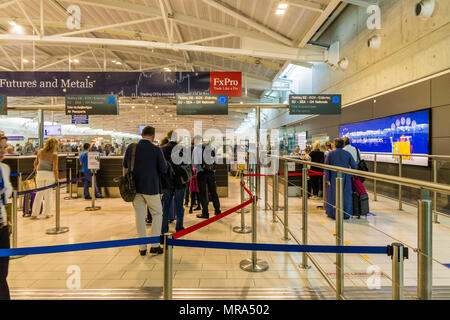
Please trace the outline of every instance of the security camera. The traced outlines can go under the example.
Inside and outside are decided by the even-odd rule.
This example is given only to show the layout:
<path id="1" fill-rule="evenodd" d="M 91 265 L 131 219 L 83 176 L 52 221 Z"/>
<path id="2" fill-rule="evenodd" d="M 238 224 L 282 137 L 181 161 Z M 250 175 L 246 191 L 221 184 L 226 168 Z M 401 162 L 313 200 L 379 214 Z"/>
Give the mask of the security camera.
<path id="1" fill-rule="evenodd" d="M 413 13 L 415 17 L 416 16 L 423 18 L 421 19 L 428 19 L 433 14 L 435 7 L 435 0 L 421 0 L 420 2 L 416 3 L 413 9 Z"/>
<path id="2" fill-rule="evenodd" d="M 380 48 L 381 42 L 381 37 L 378 35 L 376 35 L 368 39 L 367 44 L 368 47 L 374 50 L 378 50 Z"/>
<path id="3" fill-rule="evenodd" d="M 345 56 L 344 58 L 339 61 L 338 64 L 340 68 L 344 70 L 348 68 L 349 61 L 348 60 Z"/>

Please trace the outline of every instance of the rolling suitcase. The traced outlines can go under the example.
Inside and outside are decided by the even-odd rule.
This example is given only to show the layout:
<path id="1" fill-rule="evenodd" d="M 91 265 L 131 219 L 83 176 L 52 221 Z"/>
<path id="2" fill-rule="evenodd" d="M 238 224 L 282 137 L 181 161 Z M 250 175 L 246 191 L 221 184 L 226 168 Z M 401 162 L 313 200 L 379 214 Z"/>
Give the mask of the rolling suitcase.
<path id="1" fill-rule="evenodd" d="M 353 216 L 357 216 L 359 218 L 362 216 L 366 216 L 369 212 L 369 198 L 367 193 L 363 195 L 361 195 L 357 192 L 353 192 L 352 196 L 353 200 Z"/>
<path id="2" fill-rule="evenodd" d="M 27 217 L 31 216 L 32 212 L 33 204 L 35 199 L 36 193 L 34 192 L 30 192 L 32 193 L 28 193 L 24 194 L 23 201 L 23 207 L 22 205 L 23 213 L 23 217 Z M 41 207 L 39 215 L 40 214 L 41 214 L 43 209 L 43 205 L 41 202 Z"/>

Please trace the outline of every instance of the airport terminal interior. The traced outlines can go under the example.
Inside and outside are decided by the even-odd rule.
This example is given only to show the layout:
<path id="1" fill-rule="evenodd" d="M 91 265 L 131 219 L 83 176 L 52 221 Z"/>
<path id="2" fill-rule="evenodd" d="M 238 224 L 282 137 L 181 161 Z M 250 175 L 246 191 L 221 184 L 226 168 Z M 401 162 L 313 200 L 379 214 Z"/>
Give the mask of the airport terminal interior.
<path id="1" fill-rule="evenodd" d="M 21 300 L 450 300 L 450 0 L 71 0 L 0 0 L 0 130 L 1 182 L 0 299 Z M 135 163 L 135 177 L 124 173 Z"/>

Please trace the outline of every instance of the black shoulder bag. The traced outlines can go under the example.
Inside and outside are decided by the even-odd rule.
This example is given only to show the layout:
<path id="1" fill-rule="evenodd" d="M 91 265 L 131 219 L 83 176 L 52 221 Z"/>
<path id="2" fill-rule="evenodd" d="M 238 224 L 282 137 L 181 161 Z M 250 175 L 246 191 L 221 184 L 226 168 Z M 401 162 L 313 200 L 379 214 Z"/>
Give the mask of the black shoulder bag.
<path id="1" fill-rule="evenodd" d="M 361 159 L 360 153 L 358 148 L 356 148 L 357 152 L 358 160 L 358 165 L 357 163 L 358 170 L 365 171 L 369 171 L 368 167 L 364 159 Z M 358 177 L 362 183 L 363 182 L 365 181 L 365 178 L 363 177 Z"/>
<path id="2" fill-rule="evenodd" d="M 127 202 L 132 202 L 134 199 L 136 195 L 135 177 L 134 172 L 135 157 L 136 149 L 136 143 L 133 143 L 132 147 L 131 145 L 132 150 L 131 161 L 131 165 L 126 174 L 123 176 L 119 178 L 119 186 L 120 194 L 123 200 Z"/>

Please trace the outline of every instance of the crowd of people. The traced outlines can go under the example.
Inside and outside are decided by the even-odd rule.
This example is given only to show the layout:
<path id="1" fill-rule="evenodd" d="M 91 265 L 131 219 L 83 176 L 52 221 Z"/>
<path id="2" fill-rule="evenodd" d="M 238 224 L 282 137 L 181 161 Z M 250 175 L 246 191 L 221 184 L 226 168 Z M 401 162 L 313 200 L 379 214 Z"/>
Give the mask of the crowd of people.
<path id="1" fill-rule="evenodd" d="M 148 126 L 142 130 L 142 138 L 138 143 L 130 144 L 126 150 L 123 162 L 124 176 L 130 169 L 134 174 L 136 195 L 133 201 L 133 206 L 135 210 L 137 231 L 140 237 L 146 237 L 146 224 L 149 220 L 148 211 L 152 220 L 151 237 L 160 236 L 160 244 L 163 244 L 163 235 L 168 232 L 171 218 L 171 212 L 175 211 L 176 223 L 175 231 L 180 231 L 184 229 L 184 204 L 188 206 L 189 194 L 191 202 L 189 213 L 192 213 L 193 205 L 197 206 L 194 210 L 202 209 L 202 213 L 196 216 L 204 220 L 209 218 L 208 200 L 212 199 L 215 215 L 220 214 L 220 202 L 217 193 L 214 163 L 208 164 L 203 155 L 208 154 L 214 159 L 215 155 L 214 148 L 210 144 L 203 142 L 202 136 L 195 136 L 191 143 L 190 149 L 191 153 L 191 159 L 176 161 L 176 159 L 184 159 L 183 148 L 179 148 L 180 141 L 176 133 L 171 130 L 158 146 L 155 142 L 155 128 Z M 157 243 L 151 245 L 149 253 L 162 254 L 163 248 Z M 147 245 L 141 245 L 139 251 L 141 255 L 146 255 Z"/>
<path id="2" fill-rule="evenodd" d="M 347 137 L 342 138 L 336 138 L 332 144 L 329 140 L 322 145 L 319 140 L 313 143 L 312 148 L 308 146 L 301 152 L 300 147 L 296 146 L 291 156 L 298 156 L 303 160 L 358 170 L 361 169 L 358 165 L 362 162 L 358 148 L 351 145 L 351 140 Z M 323 169 L 323 168 L 311 166 L 309 169 L 313 172 L 325 173 L 322 175 L 310 175 L 308 178 L 308 184 L 307 188 L 309 196 L 313 199 L 321 195 L 326 197 L 326 213 L 328 217 L 335 219 L 335 201 L 336 187 L 335 183 L 337 172 Z M 343 178 L 344 220 L 353 215 L 353 201 L 352 196 L 354 189 L 352 175 L 343 173 L 342 178 Z M 325 190 L 323 190 L 323 179 L 325 179 Z"/>

